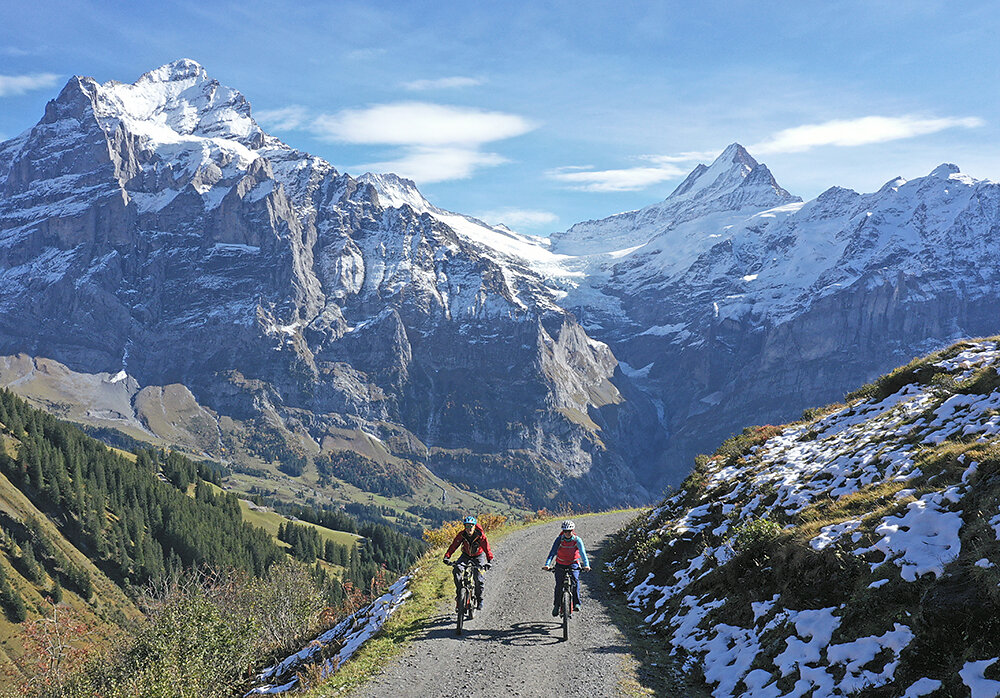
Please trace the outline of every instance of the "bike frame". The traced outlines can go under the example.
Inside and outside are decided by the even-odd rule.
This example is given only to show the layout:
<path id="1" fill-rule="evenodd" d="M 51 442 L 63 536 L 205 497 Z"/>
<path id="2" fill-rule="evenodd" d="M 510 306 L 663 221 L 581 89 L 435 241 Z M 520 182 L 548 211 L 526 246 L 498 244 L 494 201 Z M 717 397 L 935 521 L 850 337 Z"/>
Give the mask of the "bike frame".
<path id="1" fill-rule="evenodd" d="M 560 613 L 562 620 L 562 632 L 564 641 L 568 641 L 569 633 L 569 621 L 572 616 L 573 602 L 573 578 L 567 569 L 563 582 L 561 594 Z M 555 575 L 555 567 L 550 571 Z"/>
<path id="2" fill-rule="evenodd" d="M 456 634 L 461 635 L 463 631 L 464 621 L 473 619 L 474 615 L 473 604 L 472 599 L 474 595 L 474 586 L 473 569 L 476 566 L 470 563 L 463 569 L 462 583 L 458 591 L 456 598 Z M 448 566 L 455 566 L 454 562 L 447 562 Z"/>

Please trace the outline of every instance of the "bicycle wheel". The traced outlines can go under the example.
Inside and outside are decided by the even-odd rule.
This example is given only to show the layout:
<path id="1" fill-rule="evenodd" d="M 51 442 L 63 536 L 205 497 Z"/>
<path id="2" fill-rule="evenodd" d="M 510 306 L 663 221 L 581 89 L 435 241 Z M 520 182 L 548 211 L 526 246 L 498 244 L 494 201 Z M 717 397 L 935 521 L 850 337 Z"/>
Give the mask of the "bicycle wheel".
<path id="1" fill-rule="evenodd" d="M 568 642 L 569 632 L 569 623 L 572 607 L 571 594 L 565 589 L 562 598 L 562 622 L 563 640 Z"/>
<path id="2" fill-rule="evenodd" d="M 457 609 L 457 623 L 456 634 L 461 636 L 463 629 L 463 625 L 466 612 L 466 599 L 467 595 L 464 586 L 459 588 L 456 605 Z"/>

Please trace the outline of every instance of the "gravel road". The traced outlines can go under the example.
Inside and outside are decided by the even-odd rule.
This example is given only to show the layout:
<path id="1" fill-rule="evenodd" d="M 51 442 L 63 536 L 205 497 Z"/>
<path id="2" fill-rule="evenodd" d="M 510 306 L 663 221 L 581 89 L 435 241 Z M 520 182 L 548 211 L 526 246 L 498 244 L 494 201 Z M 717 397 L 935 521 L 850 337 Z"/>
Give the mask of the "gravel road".
<path id="1" fill-rule="evenodd" d="M 492 546 L 495 557 L 492 569 L 487 574 L 484 609 L 466 624 L 463 636 L 455 636 L 455 618 L 452 601 L 385 671 L 350 695 L 374 698 L 472 695 L 489 697 L 526 696 L 584 696 L 588 698 L 622 695 L 620 684 L 633 658 L 624 636 L 615 628 L 599 600 L 606 591 L 594 586 L 593 573 L 581 573 L 581 611 L 571 619 L 569 642 L 561 642 L 561 625 L 551 615 L 553 576 L 540 569 L 555 537 L 559 534 L 559 522 L 537 525 L 511 533 Z M 601 549 L 605 538 L 635 516 L 634 511 L 580 517 L 577 532 L 585 542 L 594 569 L 601 564 Z"/>

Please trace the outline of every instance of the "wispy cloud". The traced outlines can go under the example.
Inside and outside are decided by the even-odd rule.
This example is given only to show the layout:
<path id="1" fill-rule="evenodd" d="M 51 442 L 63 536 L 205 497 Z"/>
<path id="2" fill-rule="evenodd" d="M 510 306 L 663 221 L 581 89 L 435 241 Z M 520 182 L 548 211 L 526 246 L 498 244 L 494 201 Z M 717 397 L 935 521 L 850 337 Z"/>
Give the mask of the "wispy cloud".
<path id="1" fill-rule="evenodd" d="M 495 225 L 502 224 L 515 228 L 521 227 L 532 228 L 554 223 L 559 219 L 557 215 L 547 211 L 511 208 L 486 211 L 475 214 L 476 218 Z"/>
<path id="2" fill-rule="evenodd" d="M 23 94 L 33 90 L 48 88 L 55 86 L 60 78 L 57 74 L 47 73 L 38 73 L 40 74 L 22 75 L 0 75 L 0 97 Z"/>
<path id="3" fill-rule="evenodd" d="M 676 166 L 667 163 L 653 167 L 646 166 L 620 169 L 598 170 L 582 169 L 578 167 L 564 167 L 549 171 L 548 176 L 567 185 L 572 189 L 594 192 L 610 192 L 633 191 L 644 189 L 652 185 L 684 175 L 686 171 Z"/>
<path id="4" fill-rule="evenodd" d="M 484 152 L 482 148 L 485 144 L 522 135 L 536 128 L 535 124 L 520 116 L 507 113 L 421 102 L 401 102 L 373 106 L 362 109 L 348 109 L 332 114 L 320 115 L 311 121 L 308 128 L 321 140 L 354 144 L 394 146 L 402 149 L 399 156 L 386 161 L 370 163 L 354 168 L 382 172 L 390 171 L 426 183 L 467 178 L 480 168 L 505 163 L 507 159 L 496 153 Z"/>
<path id="5" fill-rule="evenodd" d="M 457 76 L 432 79 L 423 79 L 403 83 L 403 88 L 410 91 L 420 91 L 463 88 L 477 86 L 483 84 L 484 80 L 477 78 Z"/>
<path id="6" fill-rule="evenodd" d="M 344 55 L 348 60 L 357 62 L 373 60 L 387 53 L 386 48 L 380 48 L 369 47 L 349 51 Z"/>
<path id="7" fill-rule="evenodd" d="M 322 115 L 313 122 L 313 129 L 319 137 L 331 141 L 361 144 L 444 146 L 461 144 L 471 146 L 518 136 L 533 130 L 535 125 L 520 116 L 499 112 L 492 112 L 472 108 L 441 105 L 423 102 L 402 102 L 378 105 L 363 109 L 349 109 L 330 115 Z"/>
<path id="8" fill-rule="evenodd" d="M 296 105 L 292 105 L 283 108 L 253 112 L 255 120 L 266 129 L 271 130 L 283 131 L 296 130 L 307 124 L 309 120 L 308 110 L 304 106 Z"/>
<path id="9" fill-rule="evenodd" d="M 350 171 L 361 172 L 391 172 L 423 184 L 471 177 L 477 169 L 506 163 L 507 159 L 495 153 L 483 152 L 475 148 L 455 147 L 409 146 L 401 157 L 392 160 L 363 164 L 346 168 Z"/>
<path id="10" fill-rule="evenodd" d="M 751 153 L 763 155 L 776 153 L 802 152 L 819 146 L 858 146 L 897 140 L 926 135 L 953 128 L 974 128 L 984 125 L 984 120 L 974 117 L 919 118 L 912 116 L 893 117 L 867 116 L 848 120 L 834 120 L 816 124 L 809 124 L 782 130 L 765 140 L 748 148 Z"/>
<path id="11" fill-rule="evenodd" d="M 710 151 L 690 151 L 684 152 L 674 155 L 645 155 L 640 158 L 660 165 L 674 163 L 697 163 L 706 161 L 711 162 L 718 156 L 720 151 L 714 150 Z"/>

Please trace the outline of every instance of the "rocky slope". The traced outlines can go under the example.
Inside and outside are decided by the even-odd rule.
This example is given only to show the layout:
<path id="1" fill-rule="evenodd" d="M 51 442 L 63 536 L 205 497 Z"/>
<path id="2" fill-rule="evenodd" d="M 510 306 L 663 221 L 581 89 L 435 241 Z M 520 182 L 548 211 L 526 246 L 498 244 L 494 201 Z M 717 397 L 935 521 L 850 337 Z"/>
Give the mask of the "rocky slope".
<path id="1" fill-rule="evenodd" d="M 259 129 L 243 95 L 214 81 L 195 61 L 181 60 L 147 73 L 132 85 L 73 77 L 34 128 L 0 146 L 0 353 L 52 358 L 79 372 L 125 372 L 143 386 L 182 384 L 207 408 L 239 419 L 264 414 L 302 427 L 316 444 L 337 429 L 360 428 L 374 434 L 407 432 L 402 456 L 481 489 L 499 490 L 524 503 L 542 504 L 554 497 L 596 502 L 637 499 L 645 496 L 629 465 L 648 456 L 649 441 L 634 436 L 655 429 L 656 415 L 647 398 L 633 390 L 606 346 L 589 338 L 573 317 L 554 303 L 555 294 L 537 271 L 458 230 L 467 219 L 415 208 L 416 201 L 383 201 L 377 186 L 339 173 L 325 161 L 292 149 Z M 482 229 L 514 241 L 520 237 L 483 225 Z"/>
<path id="2" fill-rule="evenodd" d="M 1000 690 L 998 629 L 1000 538 L 1000 342 L 995 338 L 964 342 L 903 367 L 852 394 L 848 403 L 818 410 L 811 418 L 782 427 L 750 428 L 701 462 L 680 491 L 618 535 L 616 559 L 611 563 L 619 588 L 692 671 L 700 671 L 715 696 L 762 696 L 841 695 L 896 696 L 997 695 Z"/>

